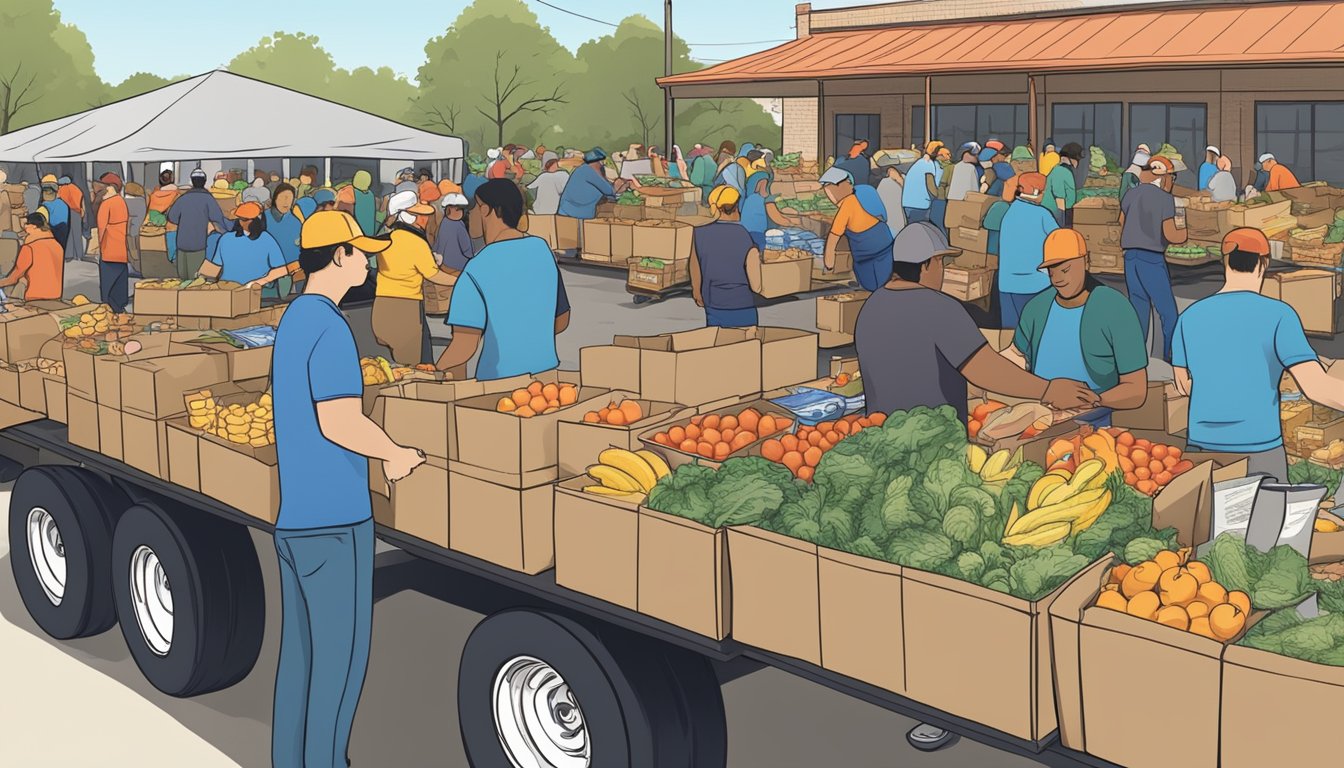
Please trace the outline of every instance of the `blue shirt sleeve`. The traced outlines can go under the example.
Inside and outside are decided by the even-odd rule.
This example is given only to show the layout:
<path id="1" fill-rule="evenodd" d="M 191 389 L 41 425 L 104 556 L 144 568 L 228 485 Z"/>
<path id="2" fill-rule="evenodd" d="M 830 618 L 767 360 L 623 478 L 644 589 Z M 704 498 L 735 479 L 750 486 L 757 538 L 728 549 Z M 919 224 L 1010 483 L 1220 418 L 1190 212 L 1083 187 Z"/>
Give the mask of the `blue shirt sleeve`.
<path id="1" fill-rule="evenodd" d="M 468 271 L 464 271 L 454 287 L 447 317 L 444 322 L 450 326 L 457 326 L 482 330 L 486 328 L 487 312 L 483 296 L 479 287 Z"/>
<path id="2" fill-rule="evenodd" d="M 181 196 L 170 205 L 170 207 L 166 213 L 166 219 L 175 225 L 180 224 L 181 214 L 181 205 L 180 207 Z"/>
<path id="3" fill-rule="evenodd" d="M 1172 343 L 1172 360 L 1171 364 L 1175 367 L 1188 368 L 1188 363 L 1184 338 L 1184 312 L 1178 318 L 1175 326 Z"/>
<path id="4" fill-rule="evenodd" d="M 1283 305 L 1281 317 L 1276 327 L 1274 340 L 1276 353 L 1281 364 L 1286 368 L 1290 368 L 1301 363 L 1319 359 L 1307 339 L 1300 318 L 1289 305 Z"/>
<path id="5" fill-rule="evenodd" d="M 1048 234 L 1058 229 L 1059 225 L 1057 221 L 1050 211 L 1041 206 L 1039 209 L 1041 214 L 1040 217 L 1043 227 L 1044 234 Z"/>
<path id="6" fill-rule="evenodd" d="M 363 392 L 363 381 L 358 362 L 358 355 L 353 337 L 348 328 L 341 329 L 332 324 L 321 331 L 312 349 L 308 362 L 309 383 L 313 402 L 321 402 L 350 397 L 360 398 Z"/>
<path id="7" fill-rule="evenodd" d="M 570 311 L 571 307 L 562 275 L 557 271 L 557 287 L 556 318 Z"/>
<path id="8" fill-rule="evenodd" d="M 605 175 L 595 172 L 591 176 L 590 184 L 604 197 L 610 197 L 615 196 L 614 186 L 605 178 Z"/>
<path id="9" fill-rule="evenodd" d="M 474 249 L 469 232 L 466 226 L 459 226 L 454 228 L 456 230 L 459 246 L 463 255 L 468 258 L 474 256 Z"/>
<path id="10" fill-rule="evenodd" d="M 286 266 L 287 262 L 283 252 L 275 238 L 273 236 L 269 238 L 270 242 L 266 245 L 267 251 L 267 264 L 271 269 Z"/>
<path id="11" fill-rule="evenodd" d="M 225 217 L 219 204 L 212 197 L 205 203 L 207 204 L 209 221 L 214 222 L 221 232 L 227 232 L 232 229 L 232 225 Z"/>
<path id="12" fill-rule="evenodd" d="M 218 233 L 213 233 L 207 237 L 206 254 L 206 259 L 210 262 L 218 266 L 223 266 L 220 243 L 222 236 Z"/>

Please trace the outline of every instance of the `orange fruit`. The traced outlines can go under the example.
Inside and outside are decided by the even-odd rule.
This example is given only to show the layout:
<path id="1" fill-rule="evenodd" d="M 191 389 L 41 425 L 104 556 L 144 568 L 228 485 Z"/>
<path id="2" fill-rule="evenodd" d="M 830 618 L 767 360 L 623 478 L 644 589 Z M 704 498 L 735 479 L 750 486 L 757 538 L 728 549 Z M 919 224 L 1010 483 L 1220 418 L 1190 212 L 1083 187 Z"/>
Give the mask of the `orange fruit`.
<path id="1" fill-rule="evenodd" d="M 833 445 L 841 440 L 841 435 L 836 430 L 832 429 L 826 433 L 824 437 L 825 441 Z"/>
<path id="2" fill-rule="evenodd" d="M 542 396 L 538 395 L 532 398 L 529 403 L 529 407 L 535 412 L 538 413 L 542 412 L 549 407 L 549 404 Z"/>
<path id="3" fill-rule="evenodd" d="M 614 426 L 623 426 L 627 424 L 626 417 L 623 411 L 618 409 L 612 411 L 608 414 L 607 423 Z"/>
<path id="4" fill-rule="evenodd" d="M 813 431 L 809 433 L 807 437 L 807 442 L 813 446 L 819 446 L 823 440 L 821 433 Z"/>
<path id="5" fill-rule="evenodd" d="M 670 441 L 674 444 L 679 445 L 687 439 L 687 436 L 683 427 L 679 426 L 674 426 L 668 430 L 668 436 Z"/>
<path id="6" fill-rule="evenodd" d="M 497 407 L 497 411 L 506 413 L 514 411 L 517 407 L 514 401 L 508 397 L 503 397 L 498 402 Z"/>
<path id="7" fill-rule="evenodd" d="M 755 436 L 750 433 L 742 432 L 735 435 L 732 441 L 731 446 L 733 451 L 739 450 L 748 446 L 755 441 Z"/>
<path id="8" fill-rule="evenodd" d="M 706 425 L 701 437 L 705 441 L 711 443 L 718 443 L 722 441 L 722 436 L 719 430 L 713 427 Z"/>
<path id="9" fill-rule="evenodd" d="M 510 397 L 516 404 L 526 404 L 531 400 L 532 394 L 525 389 L 520 389 L 513 391 Z"/>
<path id="10" fill-rule="evenodd" d="M 793 435 L 784 435 L 778 440 L 783 445 L 785 452 L 798 450 L 799 446 L 799 440 L 797 436 Z"/>
<path id="11" fill-rule="evenodd" d="M 818 446 L 823 453 L 830 451 L 835 445 L 828 440 L 823 438 Z"/>
<path id="12" fill-rule="evenodd" d="M 1250 599 L 1246 593 L 1241 591 L 1234 590 L 1227 593 L 1227 602 L 1232 605 L 1236 606 L 1243 613 L 1249 613 L 1251 609 Z"/>
<path id="13" fill-rule="evenodd" d="M 1197 600 L 1184 607 L 1189 617 L 1192 620 L 1200 618 L 1207 618 L 1210 608 L 1206 603 Z"/>
<path id="14" fill-rule="evenodd" d="M 879 412 L 869 416 L 869 420 L 872 426 L 880 427 L 884 424 L 887 417 L 885 414 Z"/>
<path id="15" fill-rule="evenodd" d="M 784 431 L 789 429 L 793 426 L 793 422 L 791 419 L 775 417 L 775 428 L 776 432 Z"/>
<path id="16" fill-rule="evenodd" d="M 796 475 L 800 480 L 807 482 L 812 482 L 814 475 L 814 468 L 806 466 L 798 468 Z"/>
<path id="17" fill-rule="evenodd" d="M 731 452 L 731 446 L 727 443 L 720 442 L 714 445 L 714 456 L 715 460 L 722 460 L 727 458 Z"/>
<path id="18" fill-rule="evenodd" d="M 670 445 L 670 441 L 666 433 L 659 433 L 654 436 L 654 442 L 666 446 Z"/>
<path id="19" fill-rule="evenodd" d="M 563 405 L 573 405 L 577 400 L 578 394 L 577 387 L 567 384 L 560 387 L 558 400 Z"/>
<path id="20" fill-rule="evenodd" d="M 1116 441 L 1119 445 L 1130 446 L 1134 445 L 1134 437 L 1131 432 L 1123 431 L 1116 435 Z"/>
<path id="21" fill-rule="evenodd" d="M 598 413 L 594 412 L 588 412 L 583 418 L 583 422 L 593 424 L 602 423 Z M 661 433 L 654 438 L 659 437 L 666 437 L 665 433 Z"/>
<path id="22" fill-rule="evenodd" d="M 1225 603 L 1211 608 L 1208 618 L 1210 627 L 1214 635 L 1220 640 L 1229 641 L 1242 631 L 1246 621 L 1246 615 L 1236 606 L 1229 603 Z"/>
<path id="23" fill-rule="evenodd" d="M 633 424 L 639 421 L 643 418 L 643 414 L 642 409 L 637 401 L 631 400 L 626 400 L 620 405 L 620 409 L 624 415 L 627 424 Z"/>
<path id="24" fill-rule="evenodd" d="M 548 401 L 548 409 L 557 409 L 560 407 L 560 403 L 557 399 L 553 399 Z"/>
<path id="25" fill-rule="evenodd" d="M 697 453 L 702 457 L 711 459 L 715 458 L 714 447 L 712 444 L 705 442 L 700 442 L 697 447 Z"/>
<path id="26" fill-rule="evenodd" d="M 748 408 L 737 416 L 740 427 L 749 431 L 757 432 L 760 418 L 760 414 L 754 409 Z"/>
<path id="27" fill-rule="evenodd" d="M 1152 447 L 1150 453 L 1152 460 L 1162 461 L 1168 454 L 1168 446 L 1161 444 L 1157 444 Z"/>
<path id="28" fill-rule="evenodd" d="M 1130 452 L 1130 458 L 1134 463 L 1136 467 L 1142 467 L 1146 468 L 1150 465 L 1151 459 L 1147 451 L 1137 446 Z"/>
<path id="29" fill-rule="evenodd" d="M 522 418 L 530 418 L 536 415 L 536 411 L 528 405 L 524 405 L 519 407 L 513 412 L 515 416 Z"/>
<path id="30" fill-rule="evenodd" d="M 838 433 L 842 435 L 846 435 L 850 434 L 851 428 L 851 421 L 847 420 L 842 420 L 836 423 L 835 430 Z"/>
<path id="31" fill-rule="evenodd" d="M 539 381 L 534 381 L 528 386 L 527 390 L 531 395 L 536 396 L 542 395 L 545 386 Z"/>
<path id="32" fill-rule="evenodd" d="M 679 450 L 686 453 L 693 454 L 697 452 L 697 444 L 695 440 L 688 438 L 679 443 Z"/>
<path id="33" fill-rule="evenodd" d="M 762 457 L 770 461 L 777 462 L 781 461 L 785 452 L 783 445 L 779 440 L 771 439 L 766 441 L 762 444 L 761 451 Z"/>
<path id="34" fill-rule="evenodd" d="M 708 414 L 704 419 L 701 426 L 706 429 L 717 429 L 720 422 L 720 417 L 716 414 Z"/>
<path id="35" fill-rule="evenodd" d="M 1156 592 L 1145 591 L 1137 594 L 1128 601 L 1127 612 L 1136 617 L 1150 620 L 1154 620 L 1160 607 L 1160 600 Z"/>
<path id="36" fill-rule="evenodd" d="M 1158 485 L 1164 487 L 1172 481 L 1173 477 L 1170 472 L 1164 470 L 1164 471 L 1157 473 L 1153 476 L 1153 481 Z"/>
<path id="37" fill-rule="evenodd" d="M 553 383 L 550 383 L 543 385 L 541 394 L 547 401 L 558 400 L 559 396 L 559 387 Z"/>
<path id="38" fill-rule="evenodd" d="M 1165 471 L 1165 468 L 1159 460 L 1150 460 L 1148 467 L 1154 479 L 1158 475 Z"/>
<path id="39" fill-rule="evenodd" d="M 771 414 L 766 414 L 761 416 L 758 422 L 758 427 L 757 431 L 761 434 L 766 435 L 774 435 L 778 430 L 775 423 L 775 419 Z"/>
<path id="40" fill-rule="evenodd" d="M 730 414 L 730 415 L 721 416 L 719 429 L 726 430 L 730 429 L 735 430 L 739 428 L 739 421 L 737 417 Z"/>
<path id="41" fill-rule="evenodd" d="M 802 454 L 797 451 L 787 451 L 784 455 L 781 461 L 788 468 L 796 474 L 801 467 L 804 466 L 804 458 Z"/>
<path id="42" fill-rule="evenodd" d="M 702 433 L 702 428 L 697 424 L 693 423 L 685 427 L 685 432 L 688 439 L 699 439 Z"/>
<path id="43" fill-rule="evenodd" d="M 1201 616 L 1190 620 L 1189 632 L 1212 639 L 1217 640 L 1217 636 L 1212 631 L 1209 618 L 1206 616 Z"/>
<path id="44" fill-rule="evenodd" d="M 816 446 L 813 446 L 804 453 L 804 462 L 810 467 L 816 467 L 819 463 L 823 455 L 822 449 Z"/>

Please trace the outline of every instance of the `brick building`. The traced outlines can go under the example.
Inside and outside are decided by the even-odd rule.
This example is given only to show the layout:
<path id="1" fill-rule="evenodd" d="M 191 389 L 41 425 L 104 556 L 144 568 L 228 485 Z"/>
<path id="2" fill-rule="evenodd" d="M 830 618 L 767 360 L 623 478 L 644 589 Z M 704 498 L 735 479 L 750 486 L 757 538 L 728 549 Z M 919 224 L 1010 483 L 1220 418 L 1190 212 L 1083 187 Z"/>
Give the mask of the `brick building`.
<path id="1" fill-rule="evenodd" d="M 878 5 L 822 10 L 796 6 L 797 40 L 702 70 L 659 79 L 673 98 L 769 97 L 783 99 L 783 149 L 815 160 L 845 150 L 855 138 L 867 138 L 874 147 L 909 147 L 933 136 L 955 147 L 965 140 L 998 137 L 1011 145 L 1077 142 L 1101 147 L 1124 164 L 1137 143 L 1172 143 L 1195 167 L 1207 144 L 1217 145 L 1232 159 L 1239 178 L 1245 178 L 1259 153 L 1272 152 L 1303 180 L 1320 179 L 1344 185 L 1344 1 L 1234 2 L 1203 1 L 1097 6 L 1074 0 L 991 2 L 987 0 L 912 0 Z"/>

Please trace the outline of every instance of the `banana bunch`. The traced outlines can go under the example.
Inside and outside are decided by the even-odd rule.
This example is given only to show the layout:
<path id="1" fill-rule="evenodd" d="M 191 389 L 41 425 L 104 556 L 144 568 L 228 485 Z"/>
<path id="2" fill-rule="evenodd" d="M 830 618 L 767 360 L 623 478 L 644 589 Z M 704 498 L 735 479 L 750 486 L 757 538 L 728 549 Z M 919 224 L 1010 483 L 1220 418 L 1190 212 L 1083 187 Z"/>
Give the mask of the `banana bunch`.
<path id="1" fill-rule="evenodd" d="M 270 393 L 262 393 L 255 402 L 244 405 L 240 403 L 225 405 L 219 402 L 209 390 L 203 390 L 188 402 L 189 420 L 192 427 L 237 444 L 259 448 L 275 444 L 273 404 Z"/>
<path id="2" fill-rule="evenodd" d="M 1000 450 L 991 455 L 979 445 L 971 444 L 967 448 L 967 459 L 969 468 L 981 477 L 984 483 L 992 487 L 1000 488 L 1014 477 L 1024 458 L 1020 449 L 1014 453 L 1004 450 Z"/>
<path id="3" fill-rule="evenodd" d="M 1052 470 L 1038 480 L 1029 491 L 1027 502 L 1027 512 L 1024 516 L 1015 505 L 1010 516 L 1003 541 L 1006 545 L 1044 547 L 1081 532 L 1093 525 L 1110 504 L 1112 494 L 1105 486 L 1108 479 L 1105 460 L 1090 459 L 1081 463 L 1076 472 L 1071 473 L 1064 469 Z"/>
<path id="4" fill-rule="evenodd" d="M 604 451 L 599 455 L 599 463 L 589 467 L 586 474 L 598 483 L 584 487 L 583 492 L 640 503 L 659 480 L 670 473 L 670 468 L 660 456 L 648 450 L 634 452 L 622 449 L 612 448 Z"/>
<path id="5" fill-rule="evenodd" d="M 393 383 L 398 379 L 391 363 L 384 357 L 361 357 L 360 364 L 363 382 L 364 386 L 370 386 Z"/>

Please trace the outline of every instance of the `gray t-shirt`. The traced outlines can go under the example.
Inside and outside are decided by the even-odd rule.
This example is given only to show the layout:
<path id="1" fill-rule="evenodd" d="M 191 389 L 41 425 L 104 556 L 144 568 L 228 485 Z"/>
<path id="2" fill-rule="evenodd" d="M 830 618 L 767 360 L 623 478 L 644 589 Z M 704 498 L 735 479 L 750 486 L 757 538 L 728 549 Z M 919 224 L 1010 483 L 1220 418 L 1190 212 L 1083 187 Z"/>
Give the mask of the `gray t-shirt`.
<path id="1" fill-rule="evenodd" d="M 1237 183 L 1231 172 L 1226 171 L 1218 171 L 1209 182 L 1208 188 L 1214 202 L 1235 202 L 1237 197 Z"/>
<path id="2" fill-rule="evenodd" d="M 923 287 L 897 291 L 883 287 L 872 294 L 861 309 L 856 326 L 856 347 L 863 379 L 867 411 L 887 413 L 922 406 L 933 407 L 952 405 L 964 423 L 967 416 L 967 383 L 959 369 L 988 342 L 961 304 L 946 294 Z"/>
<path id="3" fill-rule="evenodd" d="M 887 225 L 894 236 L 900 232 L 906 225 L 904 210 L 902 203 L 903 193 L 903 185 L 892 178 L 888 177 L 881 180 L 876 188 L 879 196 L 883 203 L 887 216 Z"/>
<path id="4" fill-rule="evenodd" d="M 535 199 L 532 206 L 532 212 L 539 215 L 556 215 L 559 206 L 561 195 L 569 179 L 569 174 L 564 171 L 557 170 L 537 176 L 527 187 L 535 192 Z"/>
<path id="5" fill-rule="evenodd" d="M 1140 184 L 1128 190 L 1121 202 L 1121 210 L 1125 218 L 1121 238 L 1122 249 L 1140 249 L 1161 253 L 1165 251 L 1167 243 L 1162 228 L 1164 221 L 1174 218 L 1176 214 L 1175 201 L 1173 195 L 1152 184 Z"/>

